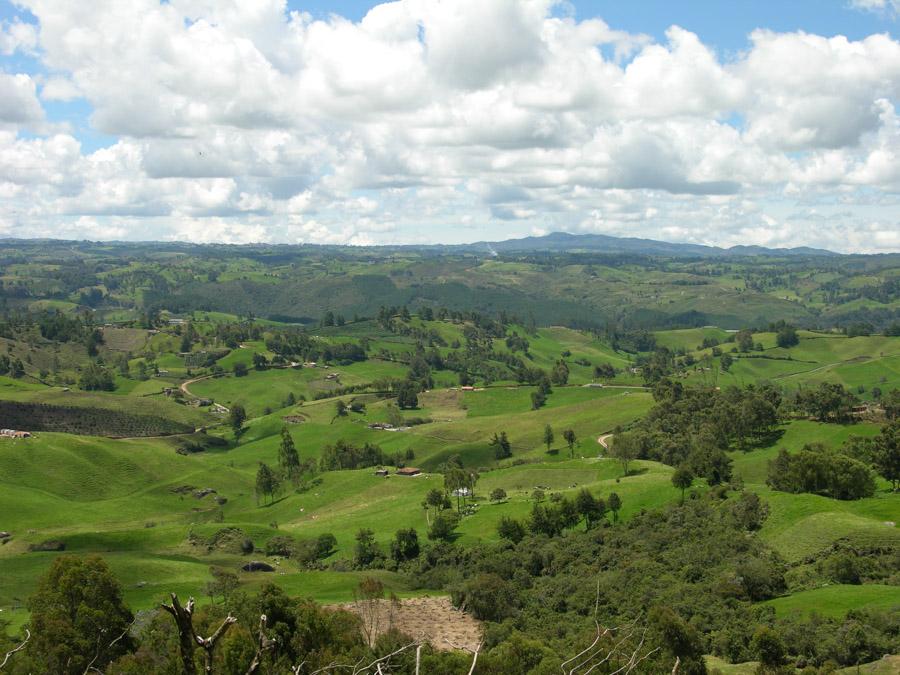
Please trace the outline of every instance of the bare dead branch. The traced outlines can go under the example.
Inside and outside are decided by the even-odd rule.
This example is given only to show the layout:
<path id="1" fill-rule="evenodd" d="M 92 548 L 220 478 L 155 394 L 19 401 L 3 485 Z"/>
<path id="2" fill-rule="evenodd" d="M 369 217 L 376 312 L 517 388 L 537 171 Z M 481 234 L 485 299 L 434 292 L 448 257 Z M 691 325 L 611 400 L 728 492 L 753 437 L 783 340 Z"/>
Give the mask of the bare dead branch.
<path id="1" fill-rule="evenodd" d="M 680 657 L 676 657 L 676 660 L 673 668 L 671 672 L 671 675 L 676 675 L 680 665 Z"/>
<path id="2" fill-rule="evenodd" d="M 610 632 L 610 628 L 603 629 L 599 623 L 595 621 L 597 634 L 593 642 L 586 648 L 560 665 L 561 670 L 565 673 L 566 671 L 565 667 L 573 661 L 592 651 L 601 639 Z M 578 668 L 582 666 L 585 662 L 580 662 L 569 671 L 567 675 L 571 675 L 576 672 Z"/>
<path id="3" fill-rule="evenodd" d="M 258 634 L 258 641 L 257 650 L 245 675 L 252 675 L 256 673 L 262 661 L 262 657 L 264 653 L 273 649 L 276 644 L 276 639 L 267 637 L 265 633 L 267 621 L 267 617 L 264 613 L 260 618 Z"/>
<path id="4" fill-rule="evenodd" d="M 213 650 L 217 641 L 221 638 L 231 625 L 237 622 L 236 618 L 229 614 L 212 636 L 205 638 L 194 635 L 197 643 L 205 652 L 205 674 L 211 675 L 213 671 Z"/>
<path id="5" fill-rule="evenodd" d="M 102 651 L 100 646 L 102 634 L 102 630 L 98 635 L 97 646 L 94 657 L 88 664 L 83 673 L 83 675 L 87 675 L 92 670 L 99 672 L 94 666 L 94 665 L 101 655 Z M 106 648 L 107 649 L 111 649 L 114 645 L 125 637 L 129 632 L 134 623 L 133 619 L 121 634 L 110 642 Z"/>
<path id="6" fill-rule="evenodd" d="M 172 601 L 170 605 L 162 604 L 162 608 L 174 617 L 179 634 L 179 641 L 182 665 L 184 675 L 196 675 L 196 667 L 194 663 L 193 656 L 195 645 L 201 647 L 205 653 L 205 663 L 204 672 L 208 675 L 212 674 L 212 653 L 216 643 L 237 619 L 229 614 L 212 636 L 205 638 L 197 635 L 193 627 L 192 618 L 195 600 L 191 597 L 186 605 L 182 607 L 175 593 L 170 593 Z"/>
<path id="7" fill-rule="evenodd" d="M 404 646 L 367 664 L 360 661 L 353 665 L 332 663 L 326 666 L 311 672 L 309 675 L 318 675 L 338 670 L 350 670 L 353 675 L 364 675 L 371 672 L 382 673 L 381 666 L 394 657 L 414 647 L 421 648 L 421 643 L 417 641 Z M 294 675 L 299 675 L 303 662 L 301 664 L 292 669 Z"/>
<path id="8" fill-rule="evenodd" d="M 469 672 L 469 675 L 471 675 L 474 671 L 481 648 L 483 646 L 483 642 L 479 642 L 474 651 L 466 647 L 457 645 L 445 638 L 444 642 L 453 648 L 462 651 L 467 651 L 473 654 L 473 658 Z"/>
<path id="9" fill-rule="evenodd" d="M 26 627 L 25 632 L 26 636 L 24 641 L 16 647 L 10 651 L 6 653 L 2 663 L 0 663 L 0 669 L 4 668 L 13 655 L 20 651 L 24 650 L 31 638 L 31 633 Z"/>
<path id="10" fill-rule="evenodd" d="M 162 608 L 173 616 L 179 635 L 179 646 L 183 675 L 196 675 L 196 668 L 193 658 L 196 636 L 192 624 L 193 598 L 190 598 L 186 606 L 182 607 L 176 594 L 171 592 L 171 604 L 161 604 Z"/>

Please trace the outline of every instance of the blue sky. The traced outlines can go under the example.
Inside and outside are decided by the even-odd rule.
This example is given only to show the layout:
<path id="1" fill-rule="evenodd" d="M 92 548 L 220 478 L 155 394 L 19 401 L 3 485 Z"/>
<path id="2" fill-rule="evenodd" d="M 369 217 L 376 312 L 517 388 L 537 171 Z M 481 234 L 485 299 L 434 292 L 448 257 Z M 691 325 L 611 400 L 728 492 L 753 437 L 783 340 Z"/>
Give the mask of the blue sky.
<path id="1" fill-rule="evenodd" d="M 554 2 L 550 0 L 407 0 L 389 5 L 355 2 L 196 0 L 72 3 L 65 0 L 0 0 L 0 236 L 354 243 L 450 242 L 509 237 L 563 230 L 716 244 L 811 245 L 843 250 L 900 250 L 900 162 L 898 0 Z"/>

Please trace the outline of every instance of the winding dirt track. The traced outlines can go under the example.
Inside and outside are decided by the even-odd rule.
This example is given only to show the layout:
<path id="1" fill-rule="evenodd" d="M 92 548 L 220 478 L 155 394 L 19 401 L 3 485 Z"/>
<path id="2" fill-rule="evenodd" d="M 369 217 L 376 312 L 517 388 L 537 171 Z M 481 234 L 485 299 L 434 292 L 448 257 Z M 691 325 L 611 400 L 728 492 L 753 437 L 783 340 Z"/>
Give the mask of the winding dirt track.
<path id="1" fill-rule="evenodd" d="M 199 381 L 211 378 L 211 375 L 208 375 L 200 377 L 191 379 L 184 382 L 179 387 L 182 392 L 186 395 L 193 398 L 199 398 L 195 395 L 189 391 L 188 386 Z"/>
<path id="2" fill-rule="evenodd" d="M 606 434 L 598 437 L 597 441 L 604 449 L 608 450 L 609 448 L 607 441 L 607 439 L 611 438 L 614 434 Z"/>

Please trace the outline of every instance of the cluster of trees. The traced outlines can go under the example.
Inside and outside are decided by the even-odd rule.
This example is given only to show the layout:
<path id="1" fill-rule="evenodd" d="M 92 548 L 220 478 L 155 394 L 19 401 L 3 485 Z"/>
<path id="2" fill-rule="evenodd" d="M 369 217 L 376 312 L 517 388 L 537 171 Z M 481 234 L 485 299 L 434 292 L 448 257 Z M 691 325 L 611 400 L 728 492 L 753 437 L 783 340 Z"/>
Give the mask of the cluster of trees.
<path id="1" fill-rule="evenodd" d="M 823 495 L 838 499 L 858 499 L 873 496 L 876 486 L 873 472 L 864 463 L 838 452 L 832 452 L 819 443 L 805 444 L 802 449 L 794 453 L 788 453 L 785 449 L 781 449 L 777 457 L 769 462 L 767 482 L 775 490 L 797 493 L 805 492 Z"/>
<path id="2" fill-rule="evenodd" d="M 824 382 L 816 388 L 801 389 L 794 395 L 793 404 L 797 410 L 813 417 L 822 422 L 846 423 L 852 419 L 852 408 L 859 403 L 858 398 L 841 384 Z"/>
<path id="3" fill-rule="evenodd" d="M 79 378 L 79 388 L 88 391 L 111 391 L 115 390 L 116 386 L 115 378 L 112 372 L 106 368 L 96 363 L 92 363 L 83 369 Z"/>
<path id="4" fill-rule="evenodd" d="M 714 654 L 731 662 L 760 661 L 770 670 L 790 665 L 822 667 L 829 660 L 839 667 L 874 660 L 897 649 L 900 617 L 888 612 L 857 612 L 845 619 L 776 618 L 772 612 L 760 612 L 757 603 L 785 592 L 787 566 L 752 534 L 764 521 L 766 508 L 756 495 L 741 492 L 724 501 L 719 494 L 687 500 L 684 505 L 638 514 L 623 524 L 567 530 L 565 537 L 550 536 L 541 528 L 532 530 L 528 523 L 506 522 L 502 544 L 481 546 L 464 554 L 439 544 L 420 560 L 416 575 L 423 585 L 443 584 L 451 590 L 453 600 L 487 622 L 485 633 L 488 649 L 507 650 L 517 656 L 513 672 L 558 672 L 562 653 L 572 655 L 589 644 L 594 634 L 589 632 L 594 618 L 603 626 L 622 625 L 644 616 L 648 625 L 642 637 L 658 651 L 639 672 L 670 672 L 676 656 L 681 662 L 678 672 L 703 673 L 702 654 Z M 800 637 L 808 630 L 818 639 Z M 533 522 L 543 525 L 543 515 Z"/>
<path id="5" fill-rule="evenodd" d="M 23 362 L 18 358 L 10 358 L 8 355 L 4 354 L 0 356 L 0 375 L 9 375 L 9 376 L 17 379 L 23 377 L 25 374 L 25 368 Z"/>
<path id="6" fill-rule="evenodd" d="M 274 469 L 263 462 L 259 463 L 256 477 L 255 492 L 258 502 L 261 497 L 268 497 L 271 503 L 281 490 L 284 483 L 289 480 L 296 488 L 304 474 L 315 474 L 317 466 L 315 459 L 301 460 L 289 430 L 286 426 L 282 426 L 278 451 L 278 468 Z"/>
<path id="7" fill-rule="evenodd" d="M 769 462 L 767 483 L 774 489 L 794 493 L 805 492 L 825 495 L 839 499 L 858 499 L 871 496 L 876 492 L 876 473 L 891 483 L 893 491 L 900 488 L 900 420 L 893 420 L 881 428 L 879 435 L 873 438 L 851 437 L 839 450 L 830 450 L 820 443 L 807 444 L 798 452 L 791 454 L 781 448 L 777 457 Z"/>
<path id="8" fill-rule="evenodd" d="M 616 492 L 611 493 L 606 500 L 595 496 L 584 487 L 573 500 L 559 493 L 552 493 L 548 500 L 542 491 L 536 490 L 532 497 L 534 501 L 529 517 L 523 521 L 508 517 L 502 517 L 497 526 L 498 535 L 502 538 L 517 544 L 529 534 L 533 536 L 556 537 L 573 528 L 583 521 L 587 530 L 607 521 L 607 513 L 612 514 L 613 522 L 618 522 L 618 515 L 623 502 Z"/>
<path id="9" fill-rule="evenodd" d="M 327 445 L 323 448 L 319 461 L 319 467 L 321 471 L 334 471 L 346 469 L 354 469 L 396 464 L 396 458 L 386 453 L 378 446 L 367 442 L 362 446 L 355 446 L 340 438 L 336 443 Z"/>
<path id="10" fill-rule="evenodd" d="M 614 434 L 611 442 L 610 455 L 620 460 L 627 476 L 630 463 L 637 459 L 651 459 L 673 466 L 685 466 L 694 477 L 704 477 L 713 485 L 728 481 L 731 476 L 731 461 L 725 452 L 733 446 L 745 448 L 768 437 L 776 426 L 781 399 L 780 391 L 770 385 L 752 386 L 742 389 L 732 386 L 721 391 L 714 389 L 685 388 L 679 383 L 663 378 L 654 388 L 653 393 L 656 404 L 633 430 Z"/>

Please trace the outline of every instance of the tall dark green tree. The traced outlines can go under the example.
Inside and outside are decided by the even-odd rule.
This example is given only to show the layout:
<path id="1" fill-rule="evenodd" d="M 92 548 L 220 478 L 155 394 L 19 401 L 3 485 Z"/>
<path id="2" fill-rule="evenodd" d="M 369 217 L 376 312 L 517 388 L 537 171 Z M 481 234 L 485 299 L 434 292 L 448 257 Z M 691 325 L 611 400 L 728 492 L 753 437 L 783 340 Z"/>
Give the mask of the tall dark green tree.
<path id="1" fill-rule="evenodd" d="M 281 439 L 278 457 L 279 465 L 283 474 L 290 479 L 295 479 L 299 473 L 300 467 L 300 460 L 292 437 L 287 427 L 283 426 L 281 432 Z"/>
<path id="2" fill-rule="evenodd" d="M 620 461 L 625 476 L 629 475 L 629 464 L 639 456 L 640 451 L 640 447 L 635 437 L 632 433 L 625 432 L 614 435 L 611 439 L 609 455 Z"/>
<path id="3" fill-rule="evenodd" d="M 500 434 L 494 433 L 489 445 L 493 448 L 495 458 L 499 460 L 508 458 L 512 456 L 511 444 L 505 431 L 501 431 Z M 552 443 L 552 437 L 550 442 Z"/>
<path id="4" fill-rule="evenodd" d="M 243 431 L 243 425 L 247 418 L 246 410 L 243 405 L 237 403 L 232 405 L 229 414 L 229 423 L 237 439 Z"/>
<path id="5" fill-rule="evenodd" d="M 578 513 L 584 518 L 586 529 L 590 529 L 595 523 L 600 521 L 604 517 L 606 510 L 606 503 L 601 499 L 595 498 L 587 488 L 583 488 L 576 497 L 575 504 Z"/>
<path id="6" fill-rule="evenodd" d="M 28 602 L 32 640 L 28 650 L 34 661 L 34 672 L 51 673 L 63 675 L 80 675 L 94 668 L 101 672 L 112 660 L 131 649 L 131 639 L 127 632 L 134 618 L 124 602 L 122 588 L 103 559 L 97 556 L 90 557 L 60 556 L 52 562 L 48 571 L 39 579 L 37 590 Z"/>
<path id="7" fill-rule="evenodd" d="M 875 449 L 873 457 L 873 464 L 876 470 L 882 477 L 891 482 L 894 492 L 900 487 L 900 421 L 895 421 L 883 427 L 875 442 Z"/>
<path id="8" fill-rule="evenodd" d="M 688 466 L 682 465 L 677 467 L 671 478 L 672 485 L 681 490 L 681 503 L 684 504 L 684 494 L 686 489 L 690 488 L 693 482 L 694 478 L 693 474 Z"/>
<path id="9" fill-rule="evenodd" d="M 619 497 L 617 493 L 613 492 L 609 496 L 607 500 L 607 505 L 609 509 L 613 514 L 613 518 L 614 522 L 618 522 L 618 513 L 621 508 L 622 504 L 621 498 Z"/>
<path id="10" fill-rule="evenodd" d="M 571 459 L 574 458 L 574 447 L 577 439 L 575 433 L 572 429 L 568 429 L 563 432 L 564 441 L 565 440 L 569 449 Z"/>
<path id="11" fill-rule="evenodd" d="M 543 441 L 549 453 L 552 444 L 554 440 L 554 433 L 551 425 L 547 424 L 545 427 L 543 437 Z"/>
<path id="12" fill-rule="evenodd" d="M 276 474 L 267 464 L 260 462 L 257 473 L 255 487 L 257 503 L 259 502 L 260 496 L 268 496 L 271 504 L 274 500 L 274 497 L 280 486 L 279 480 Z"/>

